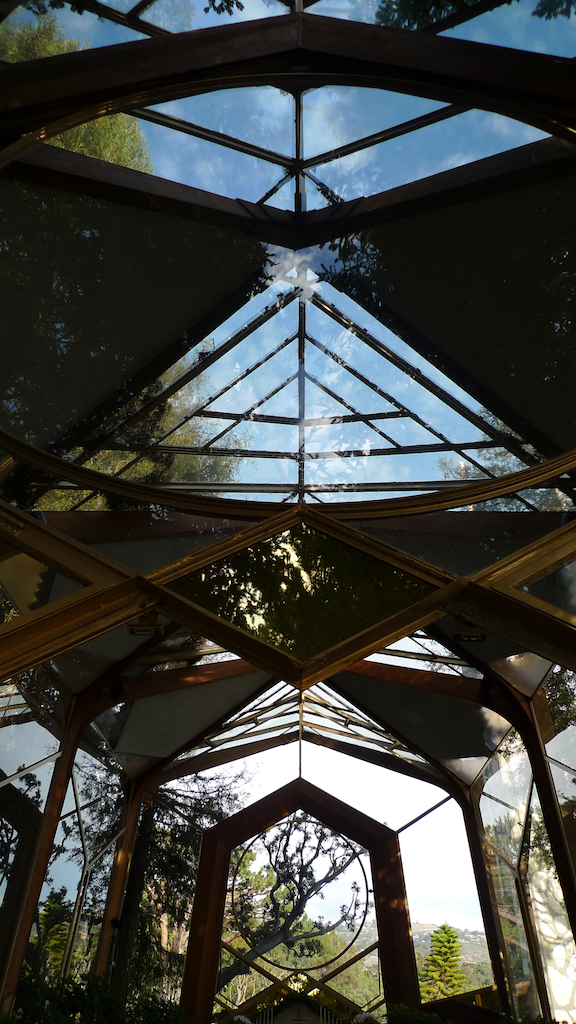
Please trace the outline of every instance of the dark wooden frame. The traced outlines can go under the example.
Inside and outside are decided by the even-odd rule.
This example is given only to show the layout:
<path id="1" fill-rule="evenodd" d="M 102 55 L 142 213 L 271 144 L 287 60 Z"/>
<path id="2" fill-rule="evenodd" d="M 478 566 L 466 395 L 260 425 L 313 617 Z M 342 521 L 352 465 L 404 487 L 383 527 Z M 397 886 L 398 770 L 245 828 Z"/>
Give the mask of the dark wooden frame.
<path id="1" fill-rule="evenodd" d="M 382 973 L 387 1000 L 417 1008 L 420 1003 L 419 991 L 398 839 L 396 833 L 301 779 L 297 779 L 204 833 L 198 875 L 198 895 L 194 904 L 182 990 L 181 1005 L 198 1024 L 209 1024 L 219 964 L 221 934 L 231 850 L 271 826 L 293 811 L 303 810 L 329 827 L 365 847 L 370 855 L 381 956 Z"/>

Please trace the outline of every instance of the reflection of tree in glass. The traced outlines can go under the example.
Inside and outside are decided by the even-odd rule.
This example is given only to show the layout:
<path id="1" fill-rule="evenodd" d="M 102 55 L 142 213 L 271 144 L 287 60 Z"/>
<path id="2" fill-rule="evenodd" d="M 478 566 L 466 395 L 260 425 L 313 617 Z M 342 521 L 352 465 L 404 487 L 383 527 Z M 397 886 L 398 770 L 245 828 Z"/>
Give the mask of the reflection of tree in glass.
<path id="1" fill-rule="evenodd" d="M 215 263 L 232 264 L 248 277 L 265 260 L 265 248 L 258 242 L 195 225 L 119 207 L 97 199 L 6 182 L 7 197 L 0 214 L 0 271 L 6 283 L 3 306 L 6 330 L 18 332 L 19 344 L 3 352 L 3 363 L 11 382 L 4 394 L 2 426 L 42 446 L 59 438 L 71 425 L 81 422 L 87 411 L 85 393 L 79 382 L 89 377 L 90 394 L 105 397 L 139 370 L 143 342 L 165 337 L 171 295 L 205 273 L 200 265 L 199 248 L 211 241 Z M 47 398 L 47 377 L 59 383 L 57 404 Z M 127 391 L 123 403 L 131 402 L 132 394 Z M 191 310 L 198 299 L 191 294 Z"/>
<path id="2" fill-rule="evenodd" d="M 380 0 L 380 5 L 377 9 L 375 19 L 377 24 L 410 29 L 417 29 L 437 21 L 453 13 L 462 13 L 462 9 L 467 7 L 474 8 L 474 0 L 468 0 L 463 4 L 457 0 Z M 561 16 L 569 19 L 576 5 L 573 0 L 537 0 L 532 15 L 548 20 Z"/>
<path id="3" fill-rule="evenodd" d="M 248 947 L 247 959 L 254 961 L 276 950 L 273 961 L 286 966 L 313 968 L 319 963 L 337 956 L 347 946 L 339 937 L 331 955 L 322 939 L 344 925 L 352 931 L 366 909 L 366 897 L 355 880 L 351 884 L 351 897 L 347 905 L 341 905 L 338 919 L 331 921 L 319 916 L 312 920 L 305 908 L 314 897 L 324 898 L 326 887 L 340 877 L 358 857 L 361 848 L 304 814 L 298 813 L 260 838 L 256 848 L 265 861 L 256 872 L 250 869 L 255 857 L 252 849 L 242 857 L 237 868 L 233 896 L 235 919 L 241 937 Z M 249 972 L 249 965 L 235 958 L 219 975 L 218 990 L 222 989 L 238 976 Z"/>
<path id="4" fill-rule="evenodd" d="M 171 589 L 208 608 L 221 617 L 300 658 L 305 659 L 391 616 L 432 592 L 431 585 L 305 525 L 300 525 L 259 543 L 171 585 Z M 356 585 L 361 577 L 362 587 Z"/>
<path id="5" fill-rule="evenodd" d="M 559 735 L 571 726 L 576 725 L 576 678 L 575 673 L 567 669 L 556 667 L 548 676 L 543 688 L 546 696 L 547 706 L 555 731 L 555 735 Z"/>

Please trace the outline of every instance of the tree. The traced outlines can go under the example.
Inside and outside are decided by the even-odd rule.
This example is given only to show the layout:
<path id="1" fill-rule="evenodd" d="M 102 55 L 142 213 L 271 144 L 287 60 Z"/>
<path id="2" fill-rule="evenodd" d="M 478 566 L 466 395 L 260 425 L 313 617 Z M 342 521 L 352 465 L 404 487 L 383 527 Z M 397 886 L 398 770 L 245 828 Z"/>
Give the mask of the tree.
<path id="1" fill-rule="evenodd" d="M 305 910 L 313 896 L 324 896 L 323 890 L 332 882 L 339 878 L 359 855 L 360 849 L 319 822 L 300 813 L 289 817 L 286 822 L 261 837 L 258 848 L 266 864 L 253 874 L 249 867 L 242 870 L 242 860 L 236 871 L 241 883 L 235 886 L 233 934 L 228 936 L 228 941 L 242 939 L 249 948 L 244 952 L 248 960 L 255 961 L 280 947 L 281 960 L 296 967 L 308 964 L 312 967 L 325 950 L 324 938 L 344 925 L 352 929 L 364 909 L 359 887 L 352 882 L 350 904 L 341 906 L 339 918 L 334 922 L 319 916 L 312 920 Z M 237 958 L 219 972 L 217 991 L 223 989 L 234 979 L 249 972 L 249 965 Z"/>
<path id="2" fill-rule="evenodd" d="M 244 3 L 240 0 L 208 0 L 207 6 L 203 9 L 207 14 L 211 10 L 220 15 L 225 13 L 229 15 L 233 14 L 236 8 L 239 11 L 244 10 Z M 51 10 L 63 8 L 65 5 L 63 0 L 26 0 L 24 6 L 31 12 L 39 16 L 44 15 Z M 84 10 L 81 0 L 71 0 L 70 5 L 72 11 L 81 15 Z"/>
<path id="3" fill-rule="evenodd" d="M 431 953 L 425 958 L 420 976 L 420 985 L 422 996 L 426 1001 L 445 998 L 455 995 L 463 991 L 467 984 L 467 979 L 461 968 L 461 946 L 455 929 L 448 924 L 444 924 L 433 932 L 431 938 Z"/>
<path id="4" fill-rule="evenodd" d="M 195 893 L 197 863 L 203 830 L 222 820 L 237 808 L 238 800 L 235 791 L 243 780 L 243 775 L 227 775 L 193 776 L 162 786 L 144 807 L 139 824 L 116 943 L 112 977 L 124 997 L 132 994 L 158 992 L 167 999 L 177 993 L 180 983 L 187 937 L 187 925 Z M 84 836 L 91 856 L 117 834 L 122 804 L 122 795 L 117 776 L 103 766 L 101 770 L 84 771 L 81 792 L 82 801 L 91 805 L 84 824 Z M 110 861 L 101 860 L 92 876 L 92 911 L 102 912 L 107 892 Z M 82 857 L 78 833 L 74 832 L 69 855 L 80 861 Z"/>
<path id="5" fill-rule="evenodd" d="M 31 941 L 27 959 L 36 971 L 50 978 L 56 978 L 60 969 L 65 950 L 69 925 L 72 915 L 72 903 L 66 899 L 67 890 L 64 886 L 59 889 L 51 889 L 39 912 L 37 920 L 37 934 Z"/>
<path id="6" fill-rule="evenodd" d="M 149 156 L 147 143 L 137 120 L 126 114 L 116 114 L 94 120 L 73 128 L 50 140 L 50 144 L 69 150 L 148 173 L 152 173 L 154 168 Z M 8 19 L 0 25 L 0 59 L 11 62 L 15 62 L 47 57 L 80 50 L 80 41 L 66 38 L 54 14 L 43 13 L 34 21 Z"/>
<path id="7" fill-rule="evenodd" d="M 480 454 L 479 459 L 487 472 L 498 478 L 526 468 L 524 464 L 504 446 L 500 448 L 488 449 Z M 557 488 L 532 489 L 525 498 L 540 511 L 564 511 L 571 507 L 570 501 L 564 493 Z M 444 479 L 456 479 L 460 477 L 463 482 L 483 479 L 480 470 L 475 467 L 455 458 L 440 456 L 438 463 Z M 518 501 L 514 495 L 506 495 L 482 503 L 482 509 L 499 511 L 516 510 L 520 508 Z M 479 407 L 477 412 L 488 425 L 495 428 L 504 434 L 510 435 L 510 430 L 502 421 L 487 409 Z M 523 445 L 530 454 L 537 454 L 529 446 Z M 521 439 L 515 435 L 514 439 L 521 443 Z M 487 434 L 484 439 L 489 439 Z"/>
<path id="8" fill-rule="evenodd" d="M 418 29 L 452 14 L 461 12 L 464 7 L 474 8 L 474 0 L 463 4 L 455 0 L 391 0 L 381 0 L 375 14 L 376 24 L 411 29 Z M 533 16 L 547 20 L 559 17 L 569 18 L 576 9 L 576 0 L 538 0 L 532 12 Z"/>

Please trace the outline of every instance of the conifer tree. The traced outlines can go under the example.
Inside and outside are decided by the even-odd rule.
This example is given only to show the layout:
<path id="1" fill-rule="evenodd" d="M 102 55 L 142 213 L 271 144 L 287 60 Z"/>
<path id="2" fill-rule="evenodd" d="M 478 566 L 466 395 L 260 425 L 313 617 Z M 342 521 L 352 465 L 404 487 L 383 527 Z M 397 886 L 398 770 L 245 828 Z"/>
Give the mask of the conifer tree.
<path id="1" fill-rule="evenodd" d="M 445 998 L 455 995 L 463 991 L 468 981 L 461 968 L 461 946 L 455 929 L 448 924 L 444 924 L 432 933 L 431 940 L 431 951 L 424 960 L 420 977 L 420 983 L 422 998 L 426 1001 Z"/>

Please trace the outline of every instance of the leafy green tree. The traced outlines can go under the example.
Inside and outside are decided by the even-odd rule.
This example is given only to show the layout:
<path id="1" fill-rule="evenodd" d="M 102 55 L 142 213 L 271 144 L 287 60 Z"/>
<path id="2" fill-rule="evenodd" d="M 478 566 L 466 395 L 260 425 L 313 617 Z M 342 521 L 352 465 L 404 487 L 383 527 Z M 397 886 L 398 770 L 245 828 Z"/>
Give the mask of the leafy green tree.
<path id="1" fill-rule="evenodd" d="M 253 962 L 275 950 L 280 962 L 307 970 L 325 959 L 327 937 L 331 936 L 327 958 L 332 957 L 347 945 L 336 933 L 336 929 L 344 925 L 352 928 L 364 909 L 359 888 L 352 883 L 350 904 L 341 906 L 339 919 L 335 921 L 325 920 L 322 916 L 312 919 L 305 909 L 313 897 L 322 897 L 326 886 L 340 877 L 358 856 L 359 849 L 319 822 L 303 814 L 295 814 L 260 839 L 258 849 L 265 859 L 264 867 L 253 873 L 250 867 L 253 859 L 249 850 L 247 865 L 241 860 L 236 870 L 237 881 L 234 894 L 234 920 L 239 928 L 230 938 L 244 939 L 246 958 Z M 224 989 L 237 977 L 248 973 L 250 968 L 245 962 L 231 957 L 230 962 L 219 971 L 218 990 Z"/>
<path id="2" fill-rule="evenodd" d="M 112 978 L 124 999 L 129 995 L 158 993 L 165 998 L 173 997 L 180 985 L 187 937 L 187 927 L 195 892 L 197 863 L 203 830 L 222 820 L 237 808 L 236 792 L 243 776 L 212 775 L 208 777 L 194 776 L 162 786 L 143 809 L 136 838 L 121 919 L 116 939 Z M 82 801 L 93 805 L 84 825 L 85 840 L 91 855 L 117 833 L 121 810 L 121 795 L 116 776 L 104 768 L 85 773 L 82 785 Z M 92 917 L 101 915 L 107 892 L 110 862 L 102 859 L 92 877 L 92 904 L 89 910 Z M 82 859 L 76 834 L 70 843 L 72 856 Z"/>
<path id="3" fill-rule="evenodd" d="M 455 929 L 448 924 L 444 924 L 433 932 L 431 938 L 431 953 L 425 958 L 420 976 L 420 986 L 423 999 L 427 1001 L 445 998 L 458 994 L 466 988 L 467 980 L 461 966 L 462 955 L 460 942 Z"/>
<path id="4" fill-rule="evenodd" d="M 137 120 L 126 114 L 116 114 L 94 120 L 73 128 L 50 140 L 51 144 L 69 150 L 148 173 L 152 173 L 154 168 L 149 156 L 147 143 Z M 19 19 L 8 19 L 0 25 L 0 59 L 10 62 L 24 61 L 77 51 L 80 47 L 79 41 L 66 38 L 54 14 L 44 13 L 34 21 Z"/>
<path id="5" fill-rule="evenodd" d="M 69 926 L 72 915 L 72 903 L 66 899 L 67 890 L 64 886 L 59 889 L 51 889 L 38 914 L 36 935 L 31 941 L 27 959 L 38 975 L 45 976 L 49 978 L 56 978 L 60 969 L 65 950 Z"/>

